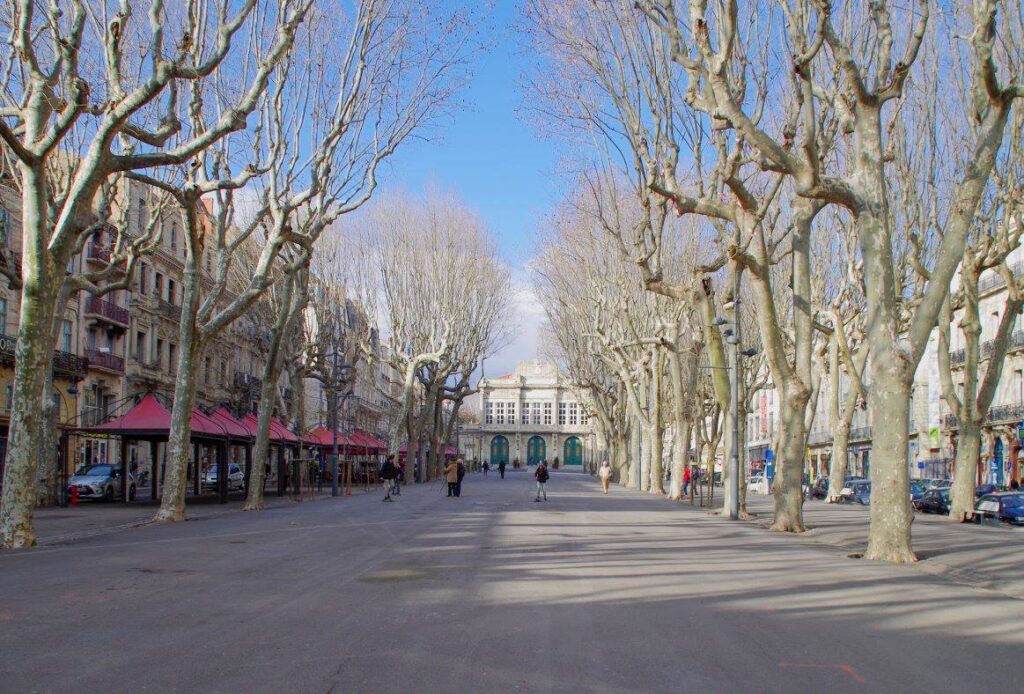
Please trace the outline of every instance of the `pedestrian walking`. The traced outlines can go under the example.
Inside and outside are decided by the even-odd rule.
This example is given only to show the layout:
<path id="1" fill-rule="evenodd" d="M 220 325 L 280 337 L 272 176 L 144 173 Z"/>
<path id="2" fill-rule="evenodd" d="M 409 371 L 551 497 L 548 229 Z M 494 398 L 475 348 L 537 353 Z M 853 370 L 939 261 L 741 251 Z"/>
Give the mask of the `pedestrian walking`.
<path id="1" fill-rule="evenodd" d="M 405 465 L 404 462 L 400 461 L 396 465 L 396 474 L 393 487 L 394 487 L 393 495 L 400 495 L 401 484 L 404 478 L 404 469 Z M 390 456 L 393 457 L 394 453 Z"/>
<path id="2" fill-rule="evenodd" d="M 687 495 L 689 490 L 689 486 L 691 481 L 692 473 L 691 466 L 688 465 L 684 467 L 682 478 L 682 491 L 683 495 Z"/>
<path id="3" fill-rule="evenodd" d="M 487 476 L 489 469 L 489 464 L 486 460 L 482 467 L 484 475 Z"/>
<path id="4" fill-rule="evenodd" d="M 498 465 L 499 474 L 501 479 L 505 479 L 506 461 L 501 461 Z"/>
<path id="5" fill-rule="evenodd" d="M 612 470 L 608 461 L 606 459 L 599 470 L 599 475 L 603 489 L 603 493 L 607 495 L 612 474 Z"/>
<path id="6" fill-rule="evenodd" d="M 462 483 L 466 473 L 466 467 L 464 461 L 461 459 L 456 459 L 457 469 L 457 480 L 455 494 L 456 498 L 461 496 L 461 491 Z"/>
<path id="7" fill-rule="evenodd" d="M 444 469 L 445 478 L 448 486 L 448 497 L 456 496 L 455 492 L 458 482 L 458 466 L 455 460 L 450 460 L 446 462 Z"/>
<path id="8" fill-rule="evenodd" d="M 534 502 L 540 502 L 543 494 L 543 501 L 547 500 L 545 485 L 549 478 L 549 474 L 547 469 L 546 462 L 542 461 L 538 466 L 534 474 L 537 481 L 537 495 Z"/>
<path id="9" fill-rule="evenodd" d="M 381 477 L 384 481 L 385 485 L 386 494 L 382 501 L 389 502 L 393 502 L 392 493 L 395 480 L 398 474 L 398 469 L 394 462 L 394 455 L 392 454 L 386 458 L 381 470 Z"/>

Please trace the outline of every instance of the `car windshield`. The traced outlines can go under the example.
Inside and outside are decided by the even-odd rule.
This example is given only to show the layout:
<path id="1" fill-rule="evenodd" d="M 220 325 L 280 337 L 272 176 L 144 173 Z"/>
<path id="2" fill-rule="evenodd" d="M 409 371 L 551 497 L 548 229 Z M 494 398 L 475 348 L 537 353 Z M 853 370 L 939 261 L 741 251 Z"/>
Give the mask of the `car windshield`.
<path id="1" fill-rule="evenodd" d="M 926 485 L 920 481 L 910 481 L 910 487 L 911 491 L 916 492 L 922 492 L 926 489 Z"/>
<path id="2" fill-rule="evenodd" d="M 1004 508 L 1017 508 L 1024 507 L 1024 495 L 1011 495 L 1002 497 L 1002 504 Z"/>
<path id="3" fill-rule="evenodd" d="M 75 474 L 79 476 L 110 476 L 114 467 L 110 465 L 92 465 L 90 466 L 80 468 Z"/>

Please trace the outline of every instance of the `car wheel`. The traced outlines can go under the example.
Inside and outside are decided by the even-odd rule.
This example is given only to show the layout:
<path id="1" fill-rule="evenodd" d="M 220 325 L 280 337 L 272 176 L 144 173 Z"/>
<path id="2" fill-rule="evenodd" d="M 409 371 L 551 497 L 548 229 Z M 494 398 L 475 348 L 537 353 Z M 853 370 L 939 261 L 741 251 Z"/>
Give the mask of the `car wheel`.
<path id="1" fill-rule="evenodd" d="M 136 486 L 132 485 L 129 490 L 129 499 L 130 501 L 134 501 L 136 497 Z"/>
<path id="2" fill-rule="evenodd" d="M 108 502 L 112 502 L 114 499 L 114 491 L 112 486 L 106 486 L 104 493 L 104 501 Z"/>

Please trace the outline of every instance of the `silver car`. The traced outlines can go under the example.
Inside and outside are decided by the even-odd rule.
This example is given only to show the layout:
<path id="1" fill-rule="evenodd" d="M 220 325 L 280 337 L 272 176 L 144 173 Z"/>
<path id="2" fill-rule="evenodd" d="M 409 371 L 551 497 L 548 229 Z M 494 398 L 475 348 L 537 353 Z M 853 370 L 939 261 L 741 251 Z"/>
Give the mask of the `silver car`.
<path id="1" fill-rule="evenodd" d="M 230 463 L 228 473 L 228 490 L 242 490 L 244 487 L 244 474 L 240 466 L 235 463 Z M 218 466 L 215 465 L 203 472 L 202 479 L 203 486 L 208 489 L 215 489 L 218 485 Z"/>
<path id="2" fill-rule="evenodd" d="M 68 485 L 69 497 L 72 489 L 76 487 L 79 499 L 92 499 L 108 501 L 123 498 L 122 474 L 120 466 L 108 464 L 95 464 L 81 467 L 69 480 Z M 135 480 L 129 474 L 129 499 L 134 499 L 136 492 Z"/>

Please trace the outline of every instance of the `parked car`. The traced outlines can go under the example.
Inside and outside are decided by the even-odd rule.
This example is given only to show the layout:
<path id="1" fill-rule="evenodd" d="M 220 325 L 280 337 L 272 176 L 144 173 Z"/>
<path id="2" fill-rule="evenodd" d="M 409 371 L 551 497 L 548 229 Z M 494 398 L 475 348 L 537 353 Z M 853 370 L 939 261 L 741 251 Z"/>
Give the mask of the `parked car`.
<path id="1" fill-rule="evenodd" d="M 929 486 L 929 488 L 934 489 L 949 489 L 952 485 L 952 481 L 947 479 L 934 479 Z"/>
<path id="2" fill-rule="evenodd" d="M 992 484 L 983 484 L 977 486 L 975 490 L 975 498 L 977 499 L 984 495 L 993 494 L 999 491 L 999 486 Z"/>
<path id="3" fill-rule="evenodd" d="M 76 488 L 79 499 L 92 499 L 108 501 L 112 501 L 123 497 L 122 475 L 120 466 L 105 464 L 94 464 L 79 468 L 68 482 L 69 496 L 72 488 Z M 129 499 L 134 499 L 136 492 L 135 480 L 129 475 Z"/>
<path id="4" fill-rule="evenodd" d="M 747 489 L 749 493 L 753 493 L 765 495 L 769 494 L 769 487 L 767 479 L 762 473 L 751 477 L 748 481 Z"/>
<path id="5" fill-rule="evenodd" d="M 928 485 L 922 480 L 910 480 L 910 498 L 912 502 L 916 501 L 922 498 L 928 490 Z"/>
<path id="6" fill-rule="evenodd" d="M 913 501 L 914 507 L 921 512 L 948 515 L 950 507 L 950 491 L 947 489 L 928 489 L 921 498 Z"/>
<path id="7" fill-rule="evenodd" d="M 242 490 L 244 487 L 244 475 L 239 464 L 234 463 L 230 463 L 228 471 L 228 490 Z M 214 489 L 218 486 L 218 466 L 212 466 L 203 473 L 202 480 L 204 487 Z"/>
<path id="8" fill-rule="evenodd" d="M 1016 492 L 1003 492 L 982 496 L 976 503 L 974 513 L 974 519 L 977 524 L 986 521 L 994 522 L 1000 521 L 1016 525 L 1024 525 L 1024 493 Z"/>
<path id="9" fill-rule="evenodd" d="M 853 480 L 846 483 L 840 493 L 840 501 L 846 503 L 855 503 L 863 505 L 870 505 L 871 483 L 869 480 Z"/>

